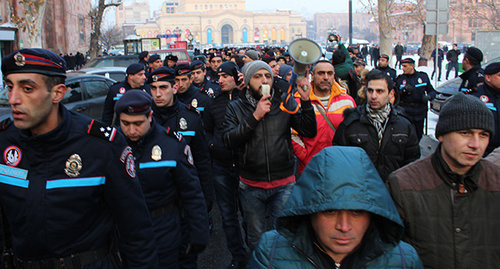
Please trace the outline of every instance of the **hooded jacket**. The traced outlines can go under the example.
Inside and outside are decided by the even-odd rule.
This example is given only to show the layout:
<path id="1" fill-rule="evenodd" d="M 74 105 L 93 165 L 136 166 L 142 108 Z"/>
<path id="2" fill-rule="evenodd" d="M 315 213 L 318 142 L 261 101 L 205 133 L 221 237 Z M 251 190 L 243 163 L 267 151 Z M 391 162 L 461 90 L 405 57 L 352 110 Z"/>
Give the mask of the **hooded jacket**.
<path id="1" fill-rule="evenodd" d="M 371 213 L 371 223 L 360 246 L 342 261 L 340 268 L 422 268 L 421 262 L 414 248 L 406 243 L 400 241 L 403 236 L 404 228 L 395 206 L 383 182 L 380 178 L 369 158 L 361 148 L 351 147 L 330 147 L 323 150 L 311 160 L 293 189 L 289 199 L 284 206 L 278 219 L 277 230 L 267 232 L 263 235 L 250 260 L 247 268 L 327 268 L 322 253 L 315 243 L 316 239 L 310 227 L 310 216 L 314 213 L 331 210 L 364 210 Z"/>

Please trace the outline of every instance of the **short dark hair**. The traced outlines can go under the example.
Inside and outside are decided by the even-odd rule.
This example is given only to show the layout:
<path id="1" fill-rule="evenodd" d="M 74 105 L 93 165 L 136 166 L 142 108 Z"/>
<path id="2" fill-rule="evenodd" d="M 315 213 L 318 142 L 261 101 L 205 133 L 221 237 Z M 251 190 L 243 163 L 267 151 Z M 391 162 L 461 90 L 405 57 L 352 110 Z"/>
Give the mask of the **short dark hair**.
<path id="1" fill-rule="evenodd" d="M 65 84 L 65 77 L 59 76 L 52 76 L 42 75 L 44 81 L 47 87 L 47 91 L 48 89 L 49 93 L 52 88 L 53 87 L 60 84 Z"/>
<path id="2" fill-rule="evenodd" d="M 380 79 L 385 80 L 388 86 L 388 92 L 390 92 L 393 88 L 393 82 L 391 78 L 384 72 L 381 71 L 377 69 L 372 69 L 366 76 L 366 86 L 372 80 L 378 80 Z"/>
<path id="3" fill-rule="evenodd" d="M 333 53 L 332 58 L 332 65 L 336 66 L 334 65 L 340 64 L 346 61 L 346 56 L 342 50 L 338 49 Z"/>
<path id="4" fill-rule="evenodd" d="M 317 65 L 321 63 L 327 63 L 333 66 L 331 62 L 327 60 L 319 60 L 318 62 L 314 63 L 313 68 L 312 66 L 312 71 L 314 74 L 314 71 Z"/>
<path id="5" fill-rule="evenodd" d="M 464 58 L 467 58 L 469 62 L 472 66 L 475 66 L 480 65 L 480 61 L 479 61 L 470 55 L 466 53 L 464 56 Z"/>

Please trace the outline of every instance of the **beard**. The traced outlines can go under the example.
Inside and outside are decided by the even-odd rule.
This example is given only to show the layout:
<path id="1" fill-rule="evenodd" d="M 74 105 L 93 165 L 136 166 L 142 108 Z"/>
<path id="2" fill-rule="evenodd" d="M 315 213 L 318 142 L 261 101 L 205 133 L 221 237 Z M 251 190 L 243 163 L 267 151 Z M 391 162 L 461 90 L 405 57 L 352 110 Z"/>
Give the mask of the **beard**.
<path id="1" fill-rule="evenodd" d="M 258 102 L 262 97 L 263 95 L 261 93 L 262 89 L 261 91 L 261 85 L 258 90 L 252 89 L 254 88 L 249 85 L 248 88 L 252 97 L 256 99 Z"/>

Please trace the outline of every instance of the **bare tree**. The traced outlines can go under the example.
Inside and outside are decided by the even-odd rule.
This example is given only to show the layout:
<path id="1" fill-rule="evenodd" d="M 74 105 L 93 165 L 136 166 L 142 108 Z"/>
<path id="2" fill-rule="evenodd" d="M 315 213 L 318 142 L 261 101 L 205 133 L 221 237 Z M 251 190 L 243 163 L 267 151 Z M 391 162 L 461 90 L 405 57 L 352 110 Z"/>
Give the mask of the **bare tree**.
<path id="1" fill-rule="evenodd" d="M 122 43 L 122 30 L 115 26 L 117 25 L 112 25 L 107 28 L 103 29 L 100 36 L 100 43 L 107 49 L 105 50 L 110 50 L 112 46 L 117 45 Z"/>
<path id="2" fill-rule="evenodd" d="M 123 0 L 110 0 L 107 3 L 106 0 L 98 0 L 98 4 L 90 10 L 89 15 L 91 22 L 91 28 L 92 28 L 90 40 L 90 45 L 89 54 L 91 58 L 97 57 L 99 52 L 101 48 L 99 41 L 101 34 L 101 29 L 102 19 L 105 11 L 108 7 L 115 6 L 119 6 Z"/>
<path id="3" fill-rule="evenodd" d="M 378 19 L 380 38 L 380 54 L 384 54 L 391 55 L 392 53 L 392 31 L 393 27 L 391 26 L 390 17 L 389 19 L 390 13 L 390 9 L 393 2 L 392 0 L 378 0 Z"/>
<path id="4" fill-rule="evenodd" d="M 41 35 L 42 21 L 45 12 L 46 4 L 45 0 L 12 0 L 11 11 L 11 19 L 13 23 L 17 24 L 20 29 L 24 32 L 28 32 L 28 37 L 29 43 L 32 48 L 42 48 L 42 39 Z M 20 15 L 19 12 L 17 3 L 21 4 L 24 7 Z"/>
<path id="5" fill-rule="evenodd" d="M 490 25 L 492 29 L 500 30 L 500 1 L 496 0 L 483 0 L 481 1 L 477 1 L 477 4 L 475 1 L 467 2 L 462 4 L 458 4 L 458 8 L 470 19 L 481 20 L 486 21 Z"/>

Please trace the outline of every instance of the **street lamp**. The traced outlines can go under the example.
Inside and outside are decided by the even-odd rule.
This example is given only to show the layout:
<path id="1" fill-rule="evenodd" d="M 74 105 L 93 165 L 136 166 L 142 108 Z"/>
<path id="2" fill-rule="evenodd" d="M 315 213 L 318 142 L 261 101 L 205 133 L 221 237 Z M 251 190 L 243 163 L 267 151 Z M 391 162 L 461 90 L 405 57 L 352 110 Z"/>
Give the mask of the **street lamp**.
<path id="1" fill-rule="evenodd" d="M 452 19 L 453 33 L 453 43 L 456 43 L 455 29 L 455 25 L 456 19 L 454 18 Z"/>

